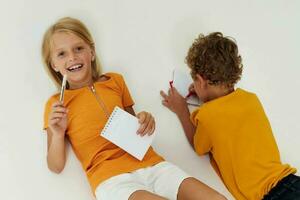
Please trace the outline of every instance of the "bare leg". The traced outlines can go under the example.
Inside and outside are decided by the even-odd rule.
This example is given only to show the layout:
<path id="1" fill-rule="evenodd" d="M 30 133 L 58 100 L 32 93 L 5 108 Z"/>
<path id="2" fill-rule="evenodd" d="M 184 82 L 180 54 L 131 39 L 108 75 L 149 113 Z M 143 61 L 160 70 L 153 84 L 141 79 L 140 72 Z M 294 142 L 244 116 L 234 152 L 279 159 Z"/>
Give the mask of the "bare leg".
<path id="1" fill-rule="evenodd" d="M 194 178 L 187 178 L 180 185 L 177 197 L 178 200 L 226 200 L 226 198 L 222 195 L 208 186 L 198 180 Z"/>
<path id="2" fill-rule="evenodd" d="M 139 190 L 135 192 L 129 197 L 129 200 L 165 200 L 167 199 L 160 196 L 150 192 L 143 190 Z"/>

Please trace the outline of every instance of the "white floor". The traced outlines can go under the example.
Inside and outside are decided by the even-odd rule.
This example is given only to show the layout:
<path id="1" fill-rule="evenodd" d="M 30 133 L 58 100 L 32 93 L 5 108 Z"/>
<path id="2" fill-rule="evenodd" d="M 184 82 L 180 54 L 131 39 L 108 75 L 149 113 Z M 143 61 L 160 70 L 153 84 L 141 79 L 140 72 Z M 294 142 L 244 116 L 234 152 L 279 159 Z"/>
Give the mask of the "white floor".
<path id="1" fill-rule="evenodd" d="M 136 104 L 136 111 L 146 110 L 152 112 L 157 121 L 157 136 L 153 145 L 159 153 L 188 172 L 225 195 L 229 199 L 233 199 L 211 167 L 207 157 L 198 157 L 187 143 L 180 125 L 175 116 L 161 105 L 159 90 L 167 88 L 172 69 L 177 68 L 187 69 L 184 61 L 188 48 L 198 34 L 219 31 L 236 39 L 243 59 L 244 71 L 242 80 L 238 86 L 257 93 L 261 100 L 269 117 L 281 153 L 282 161 L 300 169 L 299 151 L 300 129 L 300 95 L 299 62 L 300 42 L 299 14 L 300 2 L 296 0 L 286 1 L 280 0 L 252 1 L 248 0 L 240 1 L 197 1 L 193 0 L 179 1 L 170 0 L 162 1 L 158 0 L 146 1 L 134 0 L 126 1 L 116 0 L 112 1 L 96 0 L 87 1 L 73 0 L 43 2 L 34 0 L 13 0 L 1 3 L 0 12 L 1 31 L 0 36 L 1 90 L 0 107 L 0 199 L 11 200 L 33 200 L 44 199 L 71 200 L 93 199 L 88 183 L 79 163 L 70 149 L 66 167 L 62 174 L 58 175 L 50 173 L 46 164 L 46 136 L 42 131 L 44 102 L 56 90 L 42 67 L 40 54 L 41 38 L 47 27 L 57 19 L 64 16 L 72 16 L 83 20 L 90 29 L 95 38 L 98 54 L 102 62 L 104 71 L 115 71 L 123 74 Z"/>

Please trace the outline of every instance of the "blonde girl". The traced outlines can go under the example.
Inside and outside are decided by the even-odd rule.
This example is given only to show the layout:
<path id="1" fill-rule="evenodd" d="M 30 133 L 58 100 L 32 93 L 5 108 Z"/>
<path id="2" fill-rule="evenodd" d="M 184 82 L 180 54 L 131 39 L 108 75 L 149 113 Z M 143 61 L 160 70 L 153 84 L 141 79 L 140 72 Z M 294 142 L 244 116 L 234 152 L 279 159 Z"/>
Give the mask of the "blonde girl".
<path id="1" fill-rule="evenodd" d="M 59 88 L 63 75 L 67 74 L 67 87 L 63 102 L 59 102 L 59 94 L 55 94 L 49 98 L 45 106 L 44 127 L 47 133 L 48 144 L 47 163 L 50 170 L 59 174 L 65 166 L 66 158 L 65 141 L 68 139 L 87 176 L 92 189 L 97 199 L 105 200 L 140 199 L 146 200 L 151 199 L 155 200 L 164 199 L 225 199 L 221 195 L 196 179 L 191 177 L 177 167 L 166 161 L 154 151 L 151 146 L 142 161 L 136 159 L 115 145 L 100 136 L 100 132 L 115 106 L 119 106 L 130 114 L 135 115 L 133 108 L 134 103 L 122 75 L 115 73 L 101 73 L 100 64 L 95 52 L 95 44 L 88 30 L 81 21 L 67 17 L 59 20 L 46 31 L 42 44 L 42 53 L 43 61 L 50 76 Z M 144 135 L 153 133 L 155 128 L 155 121 L 150 113 L 143 111 L 136 115 L 141 125 L 137 134 Z"/>

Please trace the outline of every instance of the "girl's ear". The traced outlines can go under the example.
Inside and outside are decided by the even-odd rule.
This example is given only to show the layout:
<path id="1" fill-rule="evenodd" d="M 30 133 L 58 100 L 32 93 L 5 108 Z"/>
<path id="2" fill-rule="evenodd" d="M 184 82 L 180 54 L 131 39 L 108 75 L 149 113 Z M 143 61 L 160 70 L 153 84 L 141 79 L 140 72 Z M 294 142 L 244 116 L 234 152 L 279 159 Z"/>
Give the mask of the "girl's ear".
<path id="1" fill-rule="evenodd" d="M 59 72 L 58 68 L 56 67 L 51 63 L 51 65 L 50 63 L 51 67 L 55 72 Z"/>
<path id="2" fill-rule="evenodd" d="M 55 67 L 51 67 L 55 70 L 53 71 L 59 72 L 59 70 Z"/>
<path id="3" fill-rule="evenodd" d="M 91 50 L 91 56 L 92 54 L 91 60 L 94 61 L 95 59 L 95 51 L 93 50 Z"/>

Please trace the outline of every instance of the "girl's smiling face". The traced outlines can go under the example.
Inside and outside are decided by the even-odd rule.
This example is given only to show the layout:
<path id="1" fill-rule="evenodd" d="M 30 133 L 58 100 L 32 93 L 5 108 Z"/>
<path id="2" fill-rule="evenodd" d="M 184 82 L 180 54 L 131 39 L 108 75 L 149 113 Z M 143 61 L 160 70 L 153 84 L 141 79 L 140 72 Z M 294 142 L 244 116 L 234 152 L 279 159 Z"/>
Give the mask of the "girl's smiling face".
<path id="1" fill-rule="evenodd" d="M 62 75 L 67 74 L 67 80 L 71 89 L 75 89 L 83 87 L 89 85 L 93 83 L 92 75 L 92 71 L 91 62 L 95 59 L 94 50 L 84 40 L 72 33 L 66 32 L 57 32 L 52 36 L 51 51 L 51 67 L 57 72 L 61 73 Z"/>

